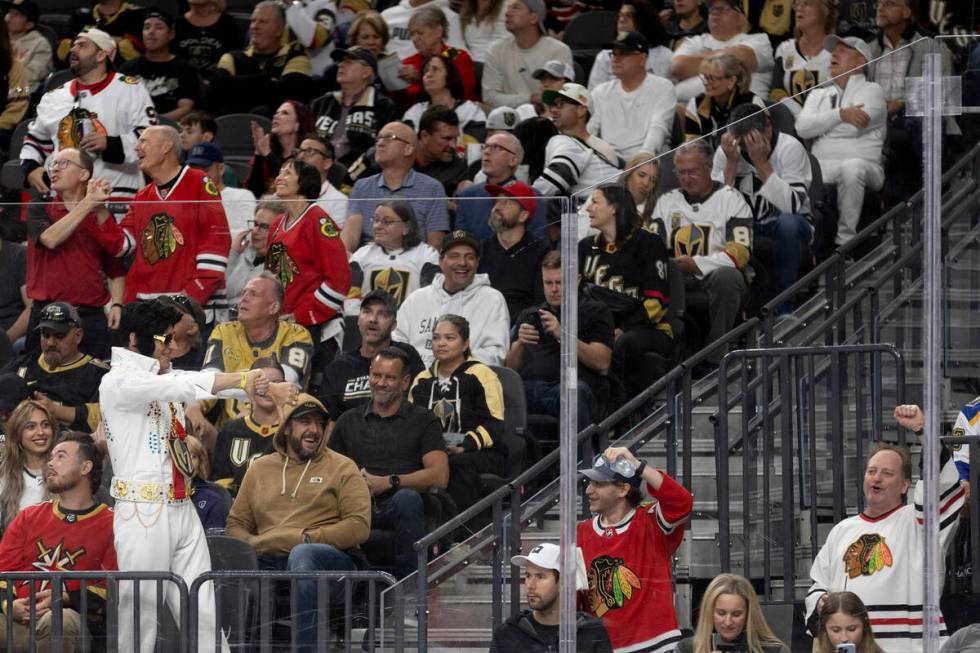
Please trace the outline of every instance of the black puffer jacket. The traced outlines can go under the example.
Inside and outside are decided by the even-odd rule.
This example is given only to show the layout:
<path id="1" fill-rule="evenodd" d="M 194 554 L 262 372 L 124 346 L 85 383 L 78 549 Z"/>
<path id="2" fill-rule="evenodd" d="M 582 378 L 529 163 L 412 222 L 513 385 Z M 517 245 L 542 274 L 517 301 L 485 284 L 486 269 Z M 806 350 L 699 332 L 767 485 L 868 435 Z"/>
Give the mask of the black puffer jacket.
<path id="1" fill-rule="evenodd" d="M 542 640 L 534 628 L 529 617 L 531 611 L 525 610 L 510 618 L 494 631 L 489 653 L 557 653 L 559 646 L 557 636 L 551 641 Z M 607 632 L 601 621 L 581 612 L 577 616 L 577 653 L 613 653 L 612 645 Z"/>

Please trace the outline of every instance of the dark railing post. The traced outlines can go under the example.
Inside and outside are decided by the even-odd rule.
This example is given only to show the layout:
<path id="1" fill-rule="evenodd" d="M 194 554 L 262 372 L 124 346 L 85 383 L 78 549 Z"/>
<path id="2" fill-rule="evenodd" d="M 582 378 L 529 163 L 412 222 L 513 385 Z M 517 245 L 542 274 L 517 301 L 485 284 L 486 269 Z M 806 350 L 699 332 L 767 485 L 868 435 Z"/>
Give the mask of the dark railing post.
<path id="1" fill-rule="evenodd" d="M 416 542 L 418 560 L 417 577 L 417 599 L 416 604 L 417 632 L 417 653 L 427 653 L 428 623 L 428 609 L 427 596 L 428 586 L 427 575 L 428 551 L 426 546 L 420 547 Z"/>
<path id="2" fill-rule="evenodd" d="M 789 602 L 794 599 L 795 559 L 795 534 L 793 466 L 793 443 L 792 412 L 790 408 L 792 401 L 791 362 L 789 356 L 782 356 L 780 360 L 781 410 L 781 438 L 780 443 L 781 453 L 782 519 L 781 538 L 783 565 L 783 600 Z"/>
<path id="3" fill-rule="evenodd" d="M 725 355 L 721 359 L 718 372 L 719 377 L 718 392 L 718 412 L 715 424 L 716 466 L 718 471 L 716 482 L 717 486 L 720 569 L 726 572 L 731 570 L 730 553 L 730 539 L 731 535 L 729 491 L 729 462 L 728 413 L 727 409 L 728 401 L 728 394 L 726 382 L 729 356 Z"/>
<path id="4" fill-rule="evenodd" d="M 52 574 L 51 582 L 49 586 L 52 590 L 51 595 L 51 649 L 53 653 L 61 653 L 62 648 L 63 630 L 63 596 L 60 590 L 63 586 L 63 576 L 56 572 Z"/>
<path id="5" fill-rule="evenodd" d="M 831 386 L 830 395 L 831 401 L 827 403 L 831 413 L 832 460 L 841 464 L 832 464 L 834 513 L 834 522 L 842 520 L 846 514 L 844 476 L 844 438 L 843 429 L 845 402 L 838 400 L 841 396 L 842 380 L 844 372 L 841 365 L 841 356 L 838 350 L 830 351 L 831 366 L 830 379 Z"/>
<path id="6" fill-rule="evenodd" d="M 502 498 L 493 503 L 492 516 L 492 525 L 493 539 L 491 551 L 492 586 L 492 629 L 496 628 L 503 622 L 502 613 L 502 554 L 505 544 L 502 534 L 503 529 L 502 508 Z"/>
<path id="7" fill-rule="evenodd" d="M 515 483 L 511 489 L 510 512 L 511 526 L 509 532 L 509 551 L 506 557 L 508 564 L 512 557 L 521 553 L 521 531 L 523 506 L 521 502 L 520 488 Z M 510 570 L 510 615 L 516 615 L 520 610 L 520 577 L 511 565 Z"/>

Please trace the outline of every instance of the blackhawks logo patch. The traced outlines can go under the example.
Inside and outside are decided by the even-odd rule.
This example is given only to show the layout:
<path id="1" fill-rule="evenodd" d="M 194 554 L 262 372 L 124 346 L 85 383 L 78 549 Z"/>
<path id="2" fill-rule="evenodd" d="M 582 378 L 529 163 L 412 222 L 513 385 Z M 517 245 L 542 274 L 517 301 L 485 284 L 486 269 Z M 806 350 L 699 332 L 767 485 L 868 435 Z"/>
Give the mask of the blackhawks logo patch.
<path id="1" fill-rule="evenodd" d="M 621 608 L 631 599 L 635 591 L 641 589 L 642 583 L 635 573 L 625 565 L 623 559 L 609 556 L 599 556 L 590 563 L 588 574 L 589 596 L 590 607 L 593 614 L 600 618 L 610 610 Z"/>
<path id="2" fill-rule="evenodd" d="M 320 229 L 320 233 L 325 237 L 329 239 L 335 238 L 339 236 L 339 233 L 334 222 L 330 218 L 324 217 L 319 218 Z"/>
<path id="3" fill-rule="evenodd" d="M 203 179 L 204 183 L 204 187 L 206 194 L 212 197 L 218 197 L 219 193 L 217 188 L 213 180 L 209 177 L 205 176 Z"/>
<path id="4" fill-rule="evenodd" d="M 127 84 L 135 85 L 139 84 L 140 81 L 138 77 L 130 76 L 126 75 L 121 77 L 121 81 Z"/>
<path id="5" fill-rule="evenodd" d="M 862 535 L 848 547 L 843 557 L 848 577 L 852 579 L 861 576 L 870 576 L 887 567 L 893 567 L 893 556 L 883 537 L 875 533 Z"/>
<path id="6" fill-rule="evenodd" d="M 173 217 L 165 213 L 159 213 L 152 216 L 142 231 L 140 239 L 140 248 L 144 258 L 150 265 L 154 265 L 160 260 L 169 258 L 176 250 L 178 246 L 184 246 L 184 237 L 175 225 Z"/>
<path id="7" fill-rule="evenodd" d="M 107 137 L 107 130 L 98 118 L 98 114 L 89 110 L 75 107 L 59 122 L 57 131 L 58 149 L 79 148 L 83 137 L 89 133 L 96 133 Z"/>
<path id="8" fill-rule="evenodd" d="M 287 288 L 293 281 L 298 272 L 298 268 L 292 260 L 285 245 L 281 242 L 275 242 L 270 246 L 266 261 L 266 268 L 276 276 L 284 288 Z"/>

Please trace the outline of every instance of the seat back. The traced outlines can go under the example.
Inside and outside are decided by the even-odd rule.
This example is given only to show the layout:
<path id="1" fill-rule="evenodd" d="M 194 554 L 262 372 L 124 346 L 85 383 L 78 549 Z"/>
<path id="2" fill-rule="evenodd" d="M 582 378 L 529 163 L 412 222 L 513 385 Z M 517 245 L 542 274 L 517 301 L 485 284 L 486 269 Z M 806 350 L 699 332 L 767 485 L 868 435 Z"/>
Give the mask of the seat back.
<path id="1" fill-rule="evenodd" d="M 8 159 L 14 160 L 18 160 L 24 139 L 28 131 L 31 120 L 24 120 L 17 125 L 12 134 L 8 154 Z"/>
<path id="2" fill-rule="evenodd" d="M 795 617 L 795 605 L 791 602 L 759 602 L 764 618 L 776 636 L 790 649 L 793 643 L 793 629 Z"/>
<path id="3" fill-rule="evenodd" d="M 74 78 L 74 73 L 69 69 L 62 70 L 56 70 L 50 74 L 44 83 L 44 88 L 45 92 L 55 89 Z"/>
<path id="4" fill-rule="evenodd" d="M 249 633 L 257 622 L 257 611 L 258 583 L 216 580 L 214 589 L 221 608 L 219 619 L 220 626 L 226 632 L 230 645 L 234 648 L 243 645 L 247 641 Z M 232 537 L 221 535 L 208 535 L 207 541 L 211 559 L 211 567 L 213 571 L 253 571 L 258 569 L 257 554 L 247 542 Z M 244 614 L 240 609 L 240 596 L 245 607 Z"/>
<path id="5" fill-rule="evenodd" d="M 15 158 L 5 162 L 0 170 L 0 188 L 8 190 L 20 190 L 24 185 L 24 175 L 19 160 Z"/>
<path id="6" fill-rule="evenodd" d="M 249 156 L 254 150 L 254 145 L 252 141 L 251 122 L 255 120 L 267 133 L 271 127 L 271 120 L 261 115 L 246 113 L 234 113 L 215 118 L 218 128 L 216 143 L 225 156 Z"/>
<path id="7" fill-rule="evenodd" d="M 589 11 L 576 14 L 568 23 L 561 39 L 573 50 L 593 50 L 597 52 L 604 48 L 606 44 L 615 39 L 617 20 L 617 13 L 612 11 Z M 578 82 L 584 85 L 587 80 L 583 80 Z"/>
<path id="8" fill-rule="evenodd" d="M 522 472 L 526 448 L 525 435 L 527 428 L 527 416 L 526 397 L 522 379 L 517 372 L 509 368 L 498 366 L 489 366 L 497 375 L 502 387 L 505 408 L 504 415 L 504 442 L 508 450 L 508 465 L 507 470 L 508 478 L 514 478 Z"/>
<path id="9" fill-rule="evenodd" d="M 795 128 L 795 118 L 790 110 L 783 103 L 776 103 L 768 107 L 768 113 L 774 129 L 779 132 L 790 135 L 797 139 L 797 134 Z"/>

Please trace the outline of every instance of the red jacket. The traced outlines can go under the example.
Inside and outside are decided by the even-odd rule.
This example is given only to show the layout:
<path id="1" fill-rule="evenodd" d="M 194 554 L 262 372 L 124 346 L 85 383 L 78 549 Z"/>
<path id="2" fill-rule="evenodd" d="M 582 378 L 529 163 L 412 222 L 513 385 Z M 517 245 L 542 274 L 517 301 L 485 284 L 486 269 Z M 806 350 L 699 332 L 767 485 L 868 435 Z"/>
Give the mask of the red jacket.
<path id="1" fill-rule="evenodd" d="M 315 203 L 311 204 L 289 228 L 285 227 L 286 214 L 280 215 L 270 228 L 269 244 L 265 267 L 278 277 L 285 290 L 283 313 L 293 315 L 297 323 L 306 326 L 318 325 L 328 321 L 340 312 L 351 285 L 351 275 L 345 247 L 340 237 L 340 230 L 332 218 Z"/>
<path id="2" fill-rule="evenodd" d="M 184 293 L 203 306 L 215 291 L 224 287 L 224 277 L 231 245 L 228 223 L 215 183 L 200 170 L 184 167 L 170 189 L 161 193 L 156 183 L 150 183 L 136 194 L 122 223 L 130 247 L 135 249 L 135 257 L 126 279 L 126 301 L 166 294 Z"/>
<path id="3" fill-rule="evenodd" d="M 464 98 L 455 98 L 477 101 L 477 82 L 472 59 L 467 51 L 448 46 L 444 43 L 440 54 L 452 62 L 462 77 Z M 403 60 L 402 65 L 411 66 L 419 72 L 420 78 L 419 82 L 411 84 L 400 93 L 407 108 L 419 101 L 418 97 L 423 90 L 421 81 L 423 56 L 417 52 L 413 55 Z"/>

